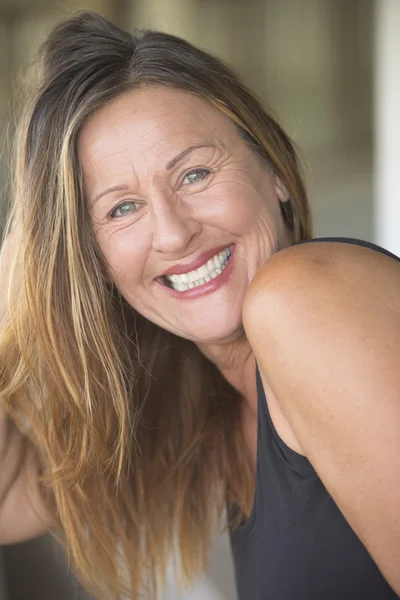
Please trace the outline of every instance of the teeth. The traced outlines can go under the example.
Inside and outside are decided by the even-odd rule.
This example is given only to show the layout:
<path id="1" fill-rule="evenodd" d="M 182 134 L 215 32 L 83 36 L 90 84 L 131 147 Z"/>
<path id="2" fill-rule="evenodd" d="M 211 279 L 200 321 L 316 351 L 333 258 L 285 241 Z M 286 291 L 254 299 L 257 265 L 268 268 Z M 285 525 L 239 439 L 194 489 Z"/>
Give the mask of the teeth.
<path id="1" fill-rule="evenodd" d="M 208 272 L 210 272 L 215 269 L 213 259 L 210 259 L 206 264 L 206 266 L 208 270 Z"/>
<path id="2" fill-rule="evenodd" d="M 165 276 L 173 289 L 180 292 L 202 285 L 218 276 L 225 268 L 231 255 L 230 249 L 226 248 L 220 252 L 196 270 L 184 274 L 178 275 L 176 274 Z"/>
<path id="3" fill-rule="evenodd" d="M 200 277 L 202 278 L 206 277 L 209 273 L 209 270 L 207 266 L 206 265 L 202 265 L 197 271 Z"/>

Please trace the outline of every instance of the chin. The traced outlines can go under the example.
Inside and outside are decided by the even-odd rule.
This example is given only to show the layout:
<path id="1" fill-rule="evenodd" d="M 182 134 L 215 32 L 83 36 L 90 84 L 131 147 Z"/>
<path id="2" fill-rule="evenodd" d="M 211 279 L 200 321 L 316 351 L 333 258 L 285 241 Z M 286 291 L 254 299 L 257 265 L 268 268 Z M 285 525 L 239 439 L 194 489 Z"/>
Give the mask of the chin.
<path id="1" fill-rule="evenodd" d="M 239 318 L 223 321 L 210 320 L 206 323 L 199 324 L 199 327 L 191 327 L 184 336 L 185 337 L 196 343 L 206 344 L 223 343 L 231 343 L 243 336 L 243 328 L 241 314 Z"/>

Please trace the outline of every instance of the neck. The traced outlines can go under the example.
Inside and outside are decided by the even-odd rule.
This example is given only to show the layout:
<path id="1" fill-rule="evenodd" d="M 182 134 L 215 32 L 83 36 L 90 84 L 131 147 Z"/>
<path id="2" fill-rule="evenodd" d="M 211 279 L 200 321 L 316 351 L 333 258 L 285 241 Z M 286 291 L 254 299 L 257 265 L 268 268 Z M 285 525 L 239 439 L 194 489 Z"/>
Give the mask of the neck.
<path id="1" fill-rule="evenodd" d="M 255 358 L 253 352 L 247 339 L 243 331 L 239 338 L 233 341 L 225 343 L 198 344 L 200 351 L 212 362 L 213 362 L 223 376 L 240 394 L 246 401 L 249 406 L 256 415 L 257 397 L 255 375 Z"/>

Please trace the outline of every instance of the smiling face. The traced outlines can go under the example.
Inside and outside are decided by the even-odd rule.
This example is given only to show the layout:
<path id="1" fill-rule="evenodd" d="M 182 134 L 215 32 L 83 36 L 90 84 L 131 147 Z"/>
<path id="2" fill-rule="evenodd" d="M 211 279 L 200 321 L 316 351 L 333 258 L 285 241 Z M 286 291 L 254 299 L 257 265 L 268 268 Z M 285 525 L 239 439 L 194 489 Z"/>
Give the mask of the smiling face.
<path id="1" fill-rule="evenodd" d="M 85 194 L 97 240 L 109 267 L 110 277 L 126 300 L 141 314 L 161 327 L 198 343 L 233 340 L 242 330 L 241 312 L 246 291 L 259 266 L 277 250 L 289 244 L 287 232 L 282 220 L 279 201 L 286 202 L 288 195 L 282 183 L 249 147 L 240 135 L 235 125 L 209 102 L 184 91 L 158 86 L 147 86 L 125 94 L 98 110 L 84 126 L 78 139 L 78 150 L 83 172 Z"/>

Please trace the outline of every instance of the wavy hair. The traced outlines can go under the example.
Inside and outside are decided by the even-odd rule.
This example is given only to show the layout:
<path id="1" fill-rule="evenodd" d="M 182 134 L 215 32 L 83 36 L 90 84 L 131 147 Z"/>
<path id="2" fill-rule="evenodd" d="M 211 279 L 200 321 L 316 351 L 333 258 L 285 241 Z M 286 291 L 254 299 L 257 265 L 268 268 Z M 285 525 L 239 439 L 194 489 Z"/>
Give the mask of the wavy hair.
<path id="1" fill-rule="evenodd" d="M 291 201 L 283 215 L 296 242 L 310 237 L 310 213 L 294 147 L 282 129 L 227 66 L 207 53 L 174 36 L 148 30 L 129 35 L 94 13 L 81 11 L 56 27 L 42 46 L 30 71 L 29 93 L 19 124 L 16 145 L 13 214 L 18 224 L 20 239 L 17 261 L 9 288 L 9 317 L 0 335 L 0 393 L 14 422 L 23 430 L 37 453 L 42 490 L 57 525 L 57 537 L 64 543 L 77 575 L 88 589 L 107 598 L 155 597 L 175 549 L 186 582 L 204 569 L 208 549 L 226 508 L 244 519 L 250 514 L 255 484 L 247 448 L 241 428 L 241 398 L 193 343 L 167 332 L 137 314 L 107 279 L 106 266 L 95 240 L 83 194 L 82 175 L 77 153 L 77 137 L 84 123 L 97 109 L 127 91 L 148 84 L 180 88 L 204 98 L 231 119 L 250 146 L 266 160 L 288 189 Z"/>

